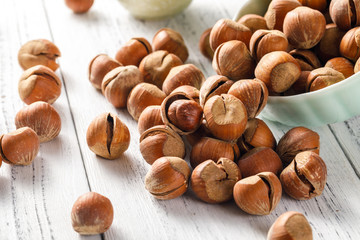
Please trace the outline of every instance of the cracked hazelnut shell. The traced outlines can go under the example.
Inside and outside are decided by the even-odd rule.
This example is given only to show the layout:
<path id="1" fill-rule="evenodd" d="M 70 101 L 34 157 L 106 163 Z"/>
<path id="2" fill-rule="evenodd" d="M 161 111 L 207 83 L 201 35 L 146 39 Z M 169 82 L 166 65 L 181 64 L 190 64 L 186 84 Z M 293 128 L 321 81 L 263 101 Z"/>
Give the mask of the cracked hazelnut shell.
<path id="1" fill-rule="evenodd" d="M 344 75 L 336 70 L 332 68 L 326 67 L 322 67 L 324 68 L 319 68 L 312 71 L 310 73 L 308 76 L 306 84 L 306 91 L 309 92 L 318 90 L 324 88 L 341 81 L 345 79 Z"/>
<path id="2" fill-rule="evenodd" d="M 234 82 L 233 81 L 228 79 L 227 77 L 219 75 L 215 75 L 206 79 L 200 89 L 200 105 L 203 107 L 206 101 L 213 96 L 222 94 L 227 93 L 230 88 Z"/>

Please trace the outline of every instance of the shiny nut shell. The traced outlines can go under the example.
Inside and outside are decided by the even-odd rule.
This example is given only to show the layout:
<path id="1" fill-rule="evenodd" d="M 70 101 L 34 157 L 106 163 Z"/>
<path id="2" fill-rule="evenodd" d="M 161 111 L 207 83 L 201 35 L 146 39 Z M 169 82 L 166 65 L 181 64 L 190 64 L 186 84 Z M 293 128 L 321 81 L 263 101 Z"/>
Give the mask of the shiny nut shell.
<path id="1" fill-rule="evenodd" d="M 150 106 L 146 107 L 142 113 L 141 113 L 139 118 L 138 121 L 138 130 L 141 135 L 145 130 L 146 130 L 154 126 L 160 125 L 164 125 L 164 124 L 161 117 L 161 107 L 158 105 L 153 105 L 155 106 Z"/>
<path id="2" fill-rule="evenodd" d="M 224 93 L 227 93 L 230 88 L 234 82 L 233 81 L 228 79 L 227 77 L 219 75 L 215 75 L 206 79 L 206 80 L 203 84 L 200 89 L 200 105 L 203 106 L 207 100 L 213 96 L 218 95 L 220 95 Z"/>
<path id="3" fill-rule="evenodd" d="M 121 47 L 117 52 L 115 58 L 116 60 L 125 66 L 129 65 L 133 65 L 138 66 L 143 58 L 152 52 L 152 49 L 150 43 L 144 38 L 132 38 L 122 46 Z"/>

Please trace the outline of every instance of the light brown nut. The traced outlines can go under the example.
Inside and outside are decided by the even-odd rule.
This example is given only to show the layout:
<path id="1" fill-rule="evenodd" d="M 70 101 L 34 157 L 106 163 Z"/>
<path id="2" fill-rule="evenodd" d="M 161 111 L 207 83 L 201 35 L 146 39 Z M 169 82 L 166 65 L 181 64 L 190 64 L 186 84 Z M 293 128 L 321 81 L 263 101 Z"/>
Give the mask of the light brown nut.
<path id="1" fill-rule="evenodd" d="M 309 92 L 318 90 L 329 86 L 341 81 L 345 79 L 344 75 L 341 73 L 332 68 L 326 67 L 322 67 L 324 68 L 319 68 L 312 71 L 310 73 L 308 76 L 306 84 L 306 91 Z"/>
<path id="2" fill-rule="evenodd" d="M 144 109 L 144 110 L 140 115 L 139 119 L 138 120 L 138 132 L 139 130 L 140 135 L 146 130 L 154 126 L 160 125 L 164 125 L 164 124 L 161 117 L 161 107 L 158 105 L 152 105 L 154 106 L 149 106 Z"/>
<path id="3" fill-rule="evenodd" d="M 116 60 L 125 66 L 129 65 L 133 65 L 138 66 L 143 58 L 152 52 L 152 49 L 150 43 L 144 38 L 132 38 L 122 46 L 121 47 L 117 52 L 115 58 Z"/>
<path id="4" fill-rule="evenodd" d="M 350 29 L 343 37 L 340 43 L 340 54 L 344 57 L 345 57 L 354 62 L 360 57 L 360 40 L 359 42 L 360 36 L 360 27 L 355 27 L 357 28 Z"/>
<path id="5" fill-rule="evenodd" d="M 267 26 L 265 18 L 259 15 L 255 14 L 247 14 L 243 16 L 237 21 L 237 22 L 242 24 L 249 28 L 253 33 L 258 30 L 261 29 L 268 29 Z"/>
<path id="6" fill-rule="evenodd" d="M 101 86 L 104 76 L 109 72 L 115 68 L 116 68 L 123 65 L 122 64 L 106 55 L 107 54 L 99 54 L 92 59 L 89 65 L 88 71 L 89 79 L 90 83 L 97 89 L 101 89 Z"/>
<path id="7" fill-rule="evenodd" d="M 298 0 L 278 0 L 276 1 L 271 1 L 268 7 L 268 9 L 264 17 L 267 23 L 267 27 L 272 30 L 275 29 L 281 31 L 283 30 L 283 24 L 286 14 L 297 7 L 301 6 L 301 5 Z"/>
<path id="8" fill-rule="evenodd" d="M 200 89 L 200 104 L 203 108 L 204 106 L 206 101 L 213 96 L 222 94 L 227 93 L 230 88 L 234 82 L 228 79 L 227 77 L 219 75 L 215 75 L 206 79 L 206 80 L 203 84 Z"/>
<path id="9" fill-rule="evenodd" d="M 183 93 L 187 95 L 197 102 L 198 104 L 200 100 L 199 99 L 200 92 L 198 88 L 188 85 L 183 85 L 178 87 L 171 92 L 171 94 L 174 93 Z"/>
<path id="10" fill-rule="evenodd" d="M 337 57 L 329 60 L 325 65 L 325 67 L 329 67 L 343 74 L 346 79 L 354 74 L 354 65 L 352 62 L 345 58 L 341 57 Z"/>

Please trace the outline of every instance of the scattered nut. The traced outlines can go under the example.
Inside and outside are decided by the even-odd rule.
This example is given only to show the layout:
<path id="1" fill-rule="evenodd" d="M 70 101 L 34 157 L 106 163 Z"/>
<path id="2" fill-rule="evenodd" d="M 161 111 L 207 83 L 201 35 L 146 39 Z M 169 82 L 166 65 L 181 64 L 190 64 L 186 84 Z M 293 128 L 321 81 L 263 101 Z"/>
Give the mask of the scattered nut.
<path id="1" fill-rule="evenodd" d="M 89 80 L 92 85 L 97 89 L 101 89 L 101 86 L 104 76 L 109 72 L 115 68 L 122 66 L 119 62 L 109 57 L 108 55 L 104 54 L 99 54 L 92 59 L 89 65 L 88 76 L 89 74 Z"/>
<path id="2" fill-rule="evenodd" d="M 332 68 L 326 67 L 322 67 L 324 68 L 319 68 L 312 71 L 310 73 L 307 79 L 306 88 L 307 91 L 315 91 L 326 87 L 341 81 L 345 79 L 344 75 L 341 73 L 337 71 Z"/>
<path id="3" fill-rule="evenodd" d="M 354 74 L 354 65 L 352 62 L 345 58 L 341 57 L 337 57 L 329 60 L 325 65 L 325 67 L 329 67 L 343 74 L 346 79 Z"/>
<path id="4" fill-rule="evenodd" d="M 141 113 L 139 118 L 138 121 L 138 130 L 141 135 L 145 130 L 146 130 L 154 126 L 160 125 L 164 125 L 164 124 L 161 117 L 161 107 L 158 105 L 153 105 L 155 106 L 150 106 L 146 107 L 142 113 Z"/>
<path id="5" fill-rule="evenodd" d="M 227 77 L 219 75 L 215 75 L 208 78 L 206 80 L 203 84 L 200 89 L 200 104 L 202 107 L 204 106 L 206 101 L 213 96 L 222 94 L 227 93 L 230 88 L 234 82 L 228 79 Z"/>
<path id="6" fill-rule="evenodd" d="M 152 49 L 150 43 L 144 38 L 132 38 L 121 47 L 117 52 L 115 58 L 116 60 L 125 66 L 129 65 L 133 65 L 138 66 L 143 58 L 149 54 L 152 53 Z"/>
<path id="7" fill-rule="evenodd" d="M 212 28 L 207 28 L 202 34 L 199 41 L 199 47 L 201 54 L 210 60 L 214 59 L 213 58 L 214 52 L 215 51 L 211 48 L 209 39 Z"/>
<path id="8" fill-rule="evenodd" d="M 274 30 L 273 29 L 281 31 L 283 30 L 283 25 L 284 19 L 287 13 L 296 8 L 302 5 L 300 3 L 298 0 L 279 0 L 275 1 L 271 1 L 268 7 L 268 9 L 264 17 L 266 21 L 268 29 Z"/>
<path id="9" fill-rule="evenodd" d="M 66 5 L 75 13 L 84 13 L 88 11 L 92 6 L 94 2 L 94 0 L 65 0 Z"/>

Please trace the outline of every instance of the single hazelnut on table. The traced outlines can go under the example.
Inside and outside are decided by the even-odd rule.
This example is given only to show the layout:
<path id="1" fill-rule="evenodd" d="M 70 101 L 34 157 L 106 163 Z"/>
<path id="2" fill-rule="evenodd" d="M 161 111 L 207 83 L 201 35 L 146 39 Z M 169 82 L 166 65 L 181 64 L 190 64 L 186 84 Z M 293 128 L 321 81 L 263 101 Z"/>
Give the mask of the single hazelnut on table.
<path id="1" fill-rule="evenodd" d="M 292 162 L 282 172 L 280 176 L 280 180 L 282 184 L 283 188 L 288 195 L 293 198 L 299 200 L 304 200 L 312 198 L 321 195 L 324 189 L 326 182 L 327 174 L 327 170 L 325 162 L 322 159 L 317 153 L 310 151 L 305 151 L 297 154 Z"/>
<path id="2" fill-rule="evenodd" d="M 212 28 L 207 28 L 202 34 L 199 41 L 199 47 L 201 54 L 210 60 L 212 60 L 214 54 L 214 50 L 211 48 L 209 39 Z"/>
<path id="3" fill-rule="evenodd" d="M 65 0 L 66 5 L 75 13 L 84 13 L 88 11 L 92 6 L 94 2 L 94 0 Z"/>
<path id="4" fill-rule="evenodd" d="M 99 54 L 92 59 L 89 65 L 88 71 L 89 79 L 90 83 L 97 89 L 101 89 L 101 86 L 104 76 L 109 72 L 115 68 L 116 68 L 123 65 L 122 64 L 106 55 L 107 54 Z"/>
<path id="5" fill-rule="evenodd" d="M 229 89 L 228 94 L 232 95 L 238 98 L 244 105 L 247 111 L 248 118 L 253 118 L 257 116 L 262 110 L 266 105 L 268 97 L 268 90 L 265 83 L 255 78 L 256 79 L 246 79 L 235 82 Z"/>
<path id="6" fill-rule="evenodd" d="M 212 62 L 212 66 L 216 73 L 227 77 L 230 79 L 235 80 L 244 79 L 253 77 L 256 64 L 249 51 L 245 44 L 243 42 L 236 40 L 232 40 L 226 42 L 219 45 L 214 54 L 214 57 Z"/>
<path id="7" fill-rule="evenodd" d="M 185 136 L 186 139 L 191 146 L 193 146 L 197 144 L 202 138 L 207 137 L 213 137 L 211 134 L 210 130 L 208 129 L 206 125 L 206 121 L 204 119 L 198 129 L 194 132 L 190 134 L 186 135 Z"/>
<path id="8" fill-rule="evenodd" d="M 225 158 L 220 158 L 216 163 L 212 160 L 208 160 L 198 165 L 193 171 L 191 175 L 191 187 L 196 196 L 203 201 L 210 203 L 220 203 L 228 201 L 232 199 L 233 195 L 233 188 L 236 182 L 241 179 L 241 174 L 239 169 L 236 164 L 232 160 Z"/>
<path id="9" fill-rule="evenodd" d="M 14 131 L 0 136 L 0 160 L 8 164 L 21 165 L 30 165 L 34 159 L 37 155 L 40 147 L 40 142 L 38 137 L 36 133 L 31 128 L 27 127 L 23 127 Z"/>
<path id="10" fill-rule="evenodd" d="M 77 232 L 82 235 L 89 235 L 100 234 L 106 232 L 110 227 L 113 221 L 113 216 L 114 216 L 112 203 L 108 198 L 102 195 L 95 192 L 89 192 L 80 196 L 75 202 L 72 209 L 71 213 L 71 217 L 73 229 Z"/>
<path id="11" fill-rule="evenodd" d="M 300 65 L 298 63 L 289 53 L 282 51 L 275 51 L 267 54 L 260 60 L 255 70 L 255 77 L 265 83 L 269 91 L 276 93 L 280 93 L 284 92 L 289 89 L 294 82 L 298 79 L 301 73 Z"/>
<path id="12" fill-rule="evenodd" d="M 345 57 L 354 62 L 360 57 L 360 27 L 355 27 L 357 28 L 350 29 L 343 37 L 340 43 L 340 54 L 344 57 Z"/>
<path id="13" fill-rule="evenodd" d="M 139 69 L 143 75 L 145 82 L 150 83 L 155 85 L 161 89 L 164 81 L 171 69 L 176 66 L 182 65 L 183 63 L 180 58 L 173 54 L 163 50 L 159 50 L 152 53 L 143 58 L 139 65 Z"/>
<path id="14" fill-rule="evenodd" d="M 62 84 L 60 80 L 56 74 L 49 68 L 41 65 L 37 65 L 28 69 L 24 71 L 20 78 L 18 85 L 18 89 L 20 97 L 22 101 L 29 105 L 30 104 L 37 101 L 42 101 L 46 102 L 50 104 L 54 103 L 61 93 L 61 88 Z"/>
<path id="15" fill-rule="evenodd" d="M 313 240 L 312 229 L 308 221 L 304 215 L 298 212 L 293 211 L 289 211 L 284 213 L 278 217 L 269 230 L 267 236 L 267 240 Z"/>
<path id="16" fill-rule="evenodd" d="M 287 13 L 296 8 L 302 5 L 300 3 L 298 0 L 279 0 L 275 1 L 271 1 L 268 7 L 268 9 L 264 17 L 266 21 L 268 29 L 274 30 L 273 29 L 281 31 L 283 30 L 283 25 L 284 19 Z"/>
<path id="17" fill-rule="evenodd" d="M 184 85 L 188 85 L 193 86 L 199 89 L 205 80 L 205 77 L 201 70 L 196 67 L 195 65 L 191 64 L 186 64 L 178 66 L 172 68 L 163 83 L 162 88 L 163 92 L 167 95 L 168 95 L 174 90 L 178 87 Z"/>
<path id="18" fill-rule="evenodd" d="M 161 50 L 165 50 L 169 52 L 170 53 L 174 54 L 180 58 L 183 63 L 187 60 L 189 54 L 183 38 L 182 37 L 180 33 L 170 28 L 162 28 L 155 34 L 152 43 L 154 51 Z"/>
<path id="19" fill-rule="evenodd" d="M 328 4 L 326 3 L 329 1 L 325 0 L 299 0 L 300 3 L 304 6 L 311 7 L 309 8 L 315 9 L 321 12 L 324 12 L 326 9 Z"/>
<path id="20" fill-rule="evenodd" d="M 141 38 L 133 38 L 131 39 L 122 46 L 121 47 L 117 52 L 115 56 L 115 59 L 119 62 L 125 66 L 129 65 L 133 65 L 138 66 L 143 58 L 152 52 L 152 48 L 149 42 L 144 38 L 139 37 Z"/>
<path id="21" fill-rule="evenodd" d="M 200 102 L 199 97 L 200 93 L 199 89 L 193 86 L 187 85 L 183 85 L 178 87 L 171 92 L 171 94 L 176 93 L 182 93 L 187 95 L 192 98 L 192 99 L 198 103 Z"/>
<path id="22" fill-rule="evenodd" d="M 237 21 L 237 22 L 242 24 L 249 28 L 253 33 L 258 30 L 261 29 L 268 29 L 267 26 L 265 18 L 259 15 L 255 14 L 247 14 L 243 16 Z"/>
<path id="23" fill-rule="evenodd" d="M 187 164 L 183 159 L 176 157 L 163 157 L 156 160 L 152 165 L 145 177 L 145 187 L 154 197 L 158 199 L 165 200 L 173 199 L 180 196 L 186 192 L 188 188 L 188 180 L 190 176 L 191 171 Z"/>
<path id="24" fill-rule="evenodd" d="M 17 129 L 26 126 L 31 128 L 35 131 L 38 136 L 41 143 L 50 141 L 59 135 L 61 128 L 61 119 L 57 111 L 49 103 L 38 101 L 40 102 L 35 102 L 21 109 L 16 115 L 15 120 L 15 124 Z"/>
<path id="25" fill-rule="evenodd" d="M 360 1 L 358 0 L 332 0 L 329 7 L 329 12 L 332 20 L 340 29 L 344 30 L 348 30 L 351 28 L 360 24 Z"/>
<path id="26" fill-rule="evenodd" d="M 220 45 L 225 42 L 232 40 L 236 40 L 241 41 L 248 47 L 249 46 L 249 42 L 252 34 L 251 30 L 249 28 L 242 24 L 229 19 L 219 19 L 215 24 L 212 29 L 210 33 L 209 39 L 211 48 L 212 48 L 214 52 L 218 47 Z"/>
<path id="27" fill-rule="evenodd" d="M 127 150 L 130 143 L 130 133 L 127 127 L 119 118 L 116 114 L 110 113 L 103 113 L 95 118 L 90 124 L 87 130 L 86 137 L 87 143 L 91 151 L 95 153 L 95 154 L 104 158 L 112 160 L 118 158 Z"/>
<path id="28" fill-rule="evenodd" d="M 213 96 L 227 93 L 230 88 L 233 84 L 234 83 L 233 81 L 228 79 L 227 77 L 219 75 L 215 75 L 206 79 L 200 89 L 200 94 L 199 98 L 200 104 L 202 107 L 206 104 L 204 103 Z"/>
<path id="29" fill-rule="evenodd" d="M 140 116 L 140 115 L 144 109 L 148 106 L 153 105 L 161 105 L 162 101 L 164 100 L 166 96 L 164 92 L 163 92 L 156 86 L 152 84 L 146 83 L 140 83 L 133 88 L 129 94 L 127 100 L 127 109 L 129 113 L 133 118 L 133 119 L 137 121 Z"/>
<path id="30" fill-rule="evenodd" d="M 244 178 L 236 183 L 233 190 L 233 196 L 236 203 L 239 208 L 248 213 L 254 215 L 268 215 L 275 209 L 281 198 L 282 193 L 282 189 L 281 184 L 278 178 L 274 173 L 270 172 L 262 172 L 250 177 Z"/>
<path id="31" fill-rule="evenodd" d="M 282 136 L 278 143 L 276 150 L 281 159 L 283 163 L 284 167 L 288 166 L 294 158 L 299 152 L 308 151 L 312 151 L 319 154 L 320 144 L 320 136 L 315 132 L 307 128 L 303 127 L 296 127 L 289 130 L 286 134 Z"/>
<path id="32" fill-rule="evenodd" d="M 341 81 L 345 79 L 344 75 L 336 70 L 332 68 L 326 67 L 322 67 L 324 68 L 319 68 L 312 71 L 310 73 L 307 79 L 306 88 L 307 92 L 315 91 L 326 87 Z"/>
<path id="33" fill-rule="evenodd" d="M 23 45 L 20 49 L 18 53 L 18 61 L 22 69 L 25 70 L 34 66 L 39 65 L 43 65 L 49 68 L 54 71 L 60 66 L 56 63 L 56 59 L 61 56 L 61 54 L 58 48 L 55 44 L 48 40 L 44 39 L 37 39 L 29 41 Z"/>
<path id="34" fill-rule="evenodd" d="M 166 156 L 172 156 L 181 158 L 185 158 L 185 146 L 183 141 L 181 137 L 174 131 L 170 127 L 163 125 L 159 125 L 150 128 L 143 132 L 140 137 L 140 151 L 143 157 L 148 164 L 152 164 L 157 159 Z"/>
<path id="35" fill-rule="evenodd" d="M 291 51 L 290 50 L 289 54 L 294 57 L 299 64 L 301 69 L 301 71 L 311 71 L 315 69 L 319 68 L 322 66 L 319 59 L 317 57 L 315 53 L 309 50 L 299 49 L 295 49 Z"/>
<path id="36" fill-rule="evenodd" d="M 305 93 L 306 91 L 306 89 L 307 79 L 311 71 L 302 71 L 299 78 L 298 79 L 288 90 L 284 92 L 284 95 L 287 96 L 299 94 Z"/>
<path id="37" fill-rule="evenodd" d="M 138 130 L 140 134 L 141 134 L 146 130 L 154 126 L 160 125 L 164 125 L 164 124 L 161 117 L 161 106 L 157 105 L 152 105 L 154 106 L 149 106 L 144 109 L 144 110 L 140 115 L 139 119 L 138 120 Z"/>
<path id="38" fill-rule="evenodd" d="M 112 70 L 105 75 L 101 86 L 102 92 L 106 98 L 113 106 L 117 108 L 121 108 L 126 107 L 128 97 L 131 90 L 138 84 L 144 82 L 143 77 L 139 69 L 135 66 L 131 65 L 129 66 L 124 66 L 118 67 Z"/>
<path id="39" fill-rule="evenodd" d="M 346 79 L 354 74 L 354 64 L 349 60 L 343 57 L 337 57 L 329 60 L 325 65 L 325 67 L 329 67 L 334 69 L 343 74 Z"/>

